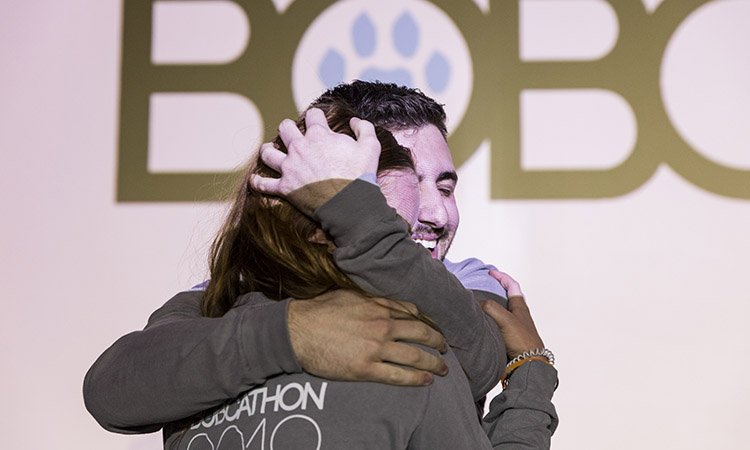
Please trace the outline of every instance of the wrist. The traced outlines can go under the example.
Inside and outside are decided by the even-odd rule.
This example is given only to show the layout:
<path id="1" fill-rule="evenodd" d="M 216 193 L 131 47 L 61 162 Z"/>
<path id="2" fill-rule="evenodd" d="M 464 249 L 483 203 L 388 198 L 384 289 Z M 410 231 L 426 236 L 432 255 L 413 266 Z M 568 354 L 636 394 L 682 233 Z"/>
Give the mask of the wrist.
<path id="1" fill-rule="evenodd" d="M 311 183 L 293 191 L 287 195 L 287 200 L 307 216 L 312 217 L 315 211 L 329 201 L 354 180 L 347 179 L 329 179 Z"/>
<path id="2" fill-rule="evenodd" d="M 547 348 L 536 348 L 522 353 L 509 361 L 506 366 L 503 374 L 501 377 L 503 388 L 507 387 L 508 380 L 514 371 L 526 363 L 532 361 L 538 361 L 543 362 L 551 366 L 554 366 L 555 360 L 554 354 Z"/>

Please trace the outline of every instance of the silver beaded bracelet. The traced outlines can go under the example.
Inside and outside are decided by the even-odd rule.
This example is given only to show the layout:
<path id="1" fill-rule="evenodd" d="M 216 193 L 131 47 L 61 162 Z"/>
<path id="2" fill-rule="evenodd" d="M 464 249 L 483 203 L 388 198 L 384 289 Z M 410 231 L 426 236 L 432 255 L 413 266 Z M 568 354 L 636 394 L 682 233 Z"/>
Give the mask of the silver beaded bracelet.
<path id="1" fill-rule="evenodd" d="M 554 354 L 550 350 L 546 348 L 542 349 L 537 348 L 537 349 L 530 350 L 522 353 L 514 358 L 506 364 L 506 369 L 514 365 L 520 361 L 527 358 L 532 357 L 543 357 L 547 359 L 550 365 L 554 365 L 555 361 Z"/>

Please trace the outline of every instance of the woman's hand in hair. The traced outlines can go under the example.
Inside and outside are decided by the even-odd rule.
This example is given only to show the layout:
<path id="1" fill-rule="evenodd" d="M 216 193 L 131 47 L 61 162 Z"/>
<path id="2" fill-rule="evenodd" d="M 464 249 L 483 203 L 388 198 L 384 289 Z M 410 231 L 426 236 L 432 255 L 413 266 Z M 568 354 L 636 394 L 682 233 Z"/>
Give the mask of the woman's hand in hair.
<path id="1" fill-rule="evenodd" d="M 380 145 L 373 126 L 370 122 L 354 118 L 349 121 L 355 138 L 331 130 L 324 114 L 320 109 L 311 108 L 305 114 L 306 132 L 302 133 L 294 122 L 288 119 L 283 121 L 279 127 L 279 134 L 287 150 L 286 154 L 272 144 L 261 145 L 260 156 L 264 163 L 281 175 L 278 179 L 253 174 L 250 181 L 252 188 L 263 193 L 284 197 L 308 214 L 331 198 L 347 184 L 366 173 L 376 174 L 380 152 Z M 308 191 L 305 196 L 289 196 L 294 192 L 304 188 Z M 313 205 L 296 203 L 300 197 L 303 203 L 313 202 Z"/>

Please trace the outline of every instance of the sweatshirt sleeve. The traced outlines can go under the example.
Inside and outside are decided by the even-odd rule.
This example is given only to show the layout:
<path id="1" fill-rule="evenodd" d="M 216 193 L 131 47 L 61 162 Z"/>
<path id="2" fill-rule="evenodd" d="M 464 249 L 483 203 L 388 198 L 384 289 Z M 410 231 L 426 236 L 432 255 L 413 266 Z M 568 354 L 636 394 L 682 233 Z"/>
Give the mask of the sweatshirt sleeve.
<path id="1" fill-rule="evenodd" d="M 280 302 L 250 303 L 236 307 L 220 318 L 207 318 L 200 315 L 201 291 L 180 292 L 153 314 L 143 330 L 130 333 L 119 339 L 96 360 L 85 376 L 83 387 L 84 400 L 88 410 L 106 430 L 123 433 L 144 433 L 157 431 L 166 423 L 192 415 L 222 403 L 278 374 L 302 372 L 293 354 L 287 331 L 287 301 Z"/>
<path id="2" fill-rule="evenodd" d="M 558 425 L 558 415 L 551 401 L 557 382 L 557 370 L 544 362 L 530 361 L 514 371 L 509 379 L 508 387 L 492 400 L 489 411 L 482 421 L 482 425 L 494 448 L 505 450 L 532 450 L 549 449 L 551 437 Z"/>
<path id="3" fill-rule="evenodd" d="M 315 212 L 315 218 L 333 239 L 336 246 L 334 257 L 339 268 L 364 290 L 378 296 L 413 302 L 420 310 L 438 324 L 468 377 L 474 399 L 478 401 L 497 384 L 505 364 L 506 350 L 497 326 L 482 310 L 472 292 L 464 288 L 456 278 L 448 272 L 441 262 L 433 259 L 427 251 L 410 239 L 407 224 L 387 205 L 377 186 L 356 179 Z"/>

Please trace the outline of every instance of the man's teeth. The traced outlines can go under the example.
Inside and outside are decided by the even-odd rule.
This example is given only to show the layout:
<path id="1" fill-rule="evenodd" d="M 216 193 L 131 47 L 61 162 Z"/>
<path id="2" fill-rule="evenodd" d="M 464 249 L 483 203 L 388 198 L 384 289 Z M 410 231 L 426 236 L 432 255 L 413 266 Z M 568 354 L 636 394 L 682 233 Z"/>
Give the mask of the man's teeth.
<path id="1" fill-rule="evenodd" d="M 431 251 L 436 247 L 436 241 L 434 240 L 414 239 L 415 242 L 421 245 L 427 249 Z"/>

